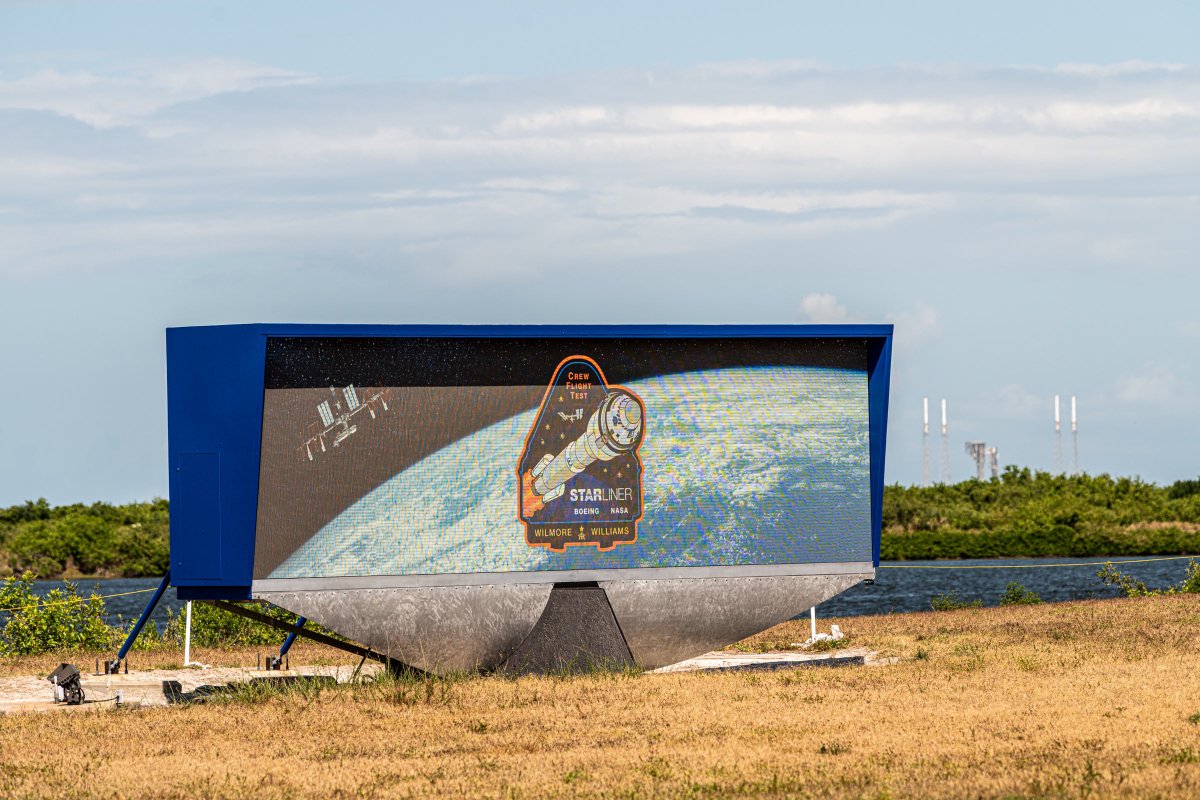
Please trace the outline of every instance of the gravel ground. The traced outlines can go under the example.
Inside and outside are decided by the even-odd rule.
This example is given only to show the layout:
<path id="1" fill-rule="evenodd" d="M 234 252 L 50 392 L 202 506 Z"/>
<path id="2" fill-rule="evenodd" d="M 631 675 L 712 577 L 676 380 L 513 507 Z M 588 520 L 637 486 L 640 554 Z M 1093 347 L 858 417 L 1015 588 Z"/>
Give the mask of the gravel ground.
<path id="1" fill-rule="evenodd" d="M 75 711 L 105 707 L 114 702 L 116 690 L 122 690 L 124 702 L 145 705 L 166 705 L 200 695 L 211 689 L 262 678 L 315 677 L 328 677 L 340 682 L 349 681 L 355 671 L 353 666 L 328 666 L 298 667 L 294 670 L 273 672 L 234 667 L 198 667 L 164 670 L 148 670 L 113 676 L 82 674 L 81 681 L 87 700 L 78 707 L 54 702 L 53 688 L 44 676 L 25 676 L 0 678 L 0 715 L 17 712 L 57 710 Z M 368 664 L 363 667 L 362 673 L 372 674 L 379 669 L 378 665 Z"/>
<path id="2" fill-rule="evenodd" d="M 333 666 L 299 666 L 295 670 L 272 672 L 240 667 L 214 667 L 147 670 L 112 676 L 84 673 L 80 679 L 87 699 L 82 705 L 74 706 L 54 702 L 53 688 L 44 676 L 24 676 L 0 678 L 0 714 L 52 710 L 77 711 L 110 707 L 120 689 L 123 703 L 147 706 L 163 706 L 195 698 L 237 682 L 295 677 L 327 677 L 343 683 L 352 678 L 355 668 L 347 665 Z M 713 652 L 655 671 L 660 673 L 705 670 L 769 670 L 802 667 L 873 663 L 875 654 L 864 648 L 850 648 L 834 653 L 803 653 L 797 652 L 737 653 L 726 651 Z M 380 664 L 365 664 L 362 673 L 370 675 L 381 669 Z"/>

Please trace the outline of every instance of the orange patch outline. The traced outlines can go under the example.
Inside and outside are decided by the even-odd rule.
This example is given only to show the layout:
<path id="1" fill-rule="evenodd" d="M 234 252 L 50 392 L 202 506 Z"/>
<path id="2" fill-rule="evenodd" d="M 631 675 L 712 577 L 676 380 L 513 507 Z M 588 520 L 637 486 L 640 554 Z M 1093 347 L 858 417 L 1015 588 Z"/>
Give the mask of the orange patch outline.
<path id="1" fill-rule="evenodd" d="M 544 411 L 555 385 L 555 380 L 564 366 L 572 361 L 584 361 L 595 369 L 606 389 L 621 389 L 635 398 L 642 407 L 644 421 L 646 420 L 645 403 L 637 393 L 626 387 L 609 383 L 598 363 L 592 358 L 582 355 L 572 355 L 561 360 L 552 372 L 552 377 L 537 411 L 534 424 L 528 432 L 521 452 L 523 457 L 529 450 L 530 442 Z M 595 546 L 599 552 L 610 552 L 619 545 L 636 544 L 639 535 L 638 526 L 644 515 L 645 500 L 643 480 L 644 466 L 640 456 L 641 441 L 633 451 L 638 467 L 637 481 L 640 498 L 638 515 L 632 522 L 634 537 L 628 541 L 614 542 L 608 547 L 602 547 L 599 541 L 564 541 L 563 553 L 569 546 Z M 524 526 L 526 543 L 529 547 L 544 547 L 556 552 L 549 542 L 530 542 L 530 524 L 523 516 L 523 476 L 520 469 L 521 458 L 519 458 L 516 470 L 517 477 L 518 521 Z"/>

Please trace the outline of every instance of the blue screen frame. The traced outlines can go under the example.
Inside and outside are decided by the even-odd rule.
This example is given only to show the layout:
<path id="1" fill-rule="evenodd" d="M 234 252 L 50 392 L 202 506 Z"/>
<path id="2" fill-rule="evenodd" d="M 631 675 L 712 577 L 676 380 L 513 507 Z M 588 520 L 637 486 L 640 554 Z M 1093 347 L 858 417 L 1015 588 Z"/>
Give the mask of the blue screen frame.
<path id="1" fill-rule="evenodd" d="M 880 542 L 893 325 L 342 325 L 258 324 L 169 328 L 166 332 L 168 401 L 168 457 L 171 529 L 171 581 L 183 599 L 248 599 L 251 593 L 257 513 L 267 340 L 271 337 L 316 337 L 577 338 L 581 337 L 658 338 L 832 338 L 865 340 L 868 347 L 868 381 L 871 518 L 873 562 L 878 567 Z"/>

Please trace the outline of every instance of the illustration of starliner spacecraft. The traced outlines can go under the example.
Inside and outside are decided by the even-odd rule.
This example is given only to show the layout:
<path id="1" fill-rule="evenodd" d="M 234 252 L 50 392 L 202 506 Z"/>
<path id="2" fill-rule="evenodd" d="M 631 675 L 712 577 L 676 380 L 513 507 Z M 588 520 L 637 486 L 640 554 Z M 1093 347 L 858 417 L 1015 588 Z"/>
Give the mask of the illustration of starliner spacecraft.
<path id="1" fill-rule="evenodd" d="M 563 361 L 555 371 L 520 460 L 520 516 L 526 527 L 528 544 L 560 550 L 571 544 L 594 544 L 603 550 L 636 539 L 636 524 L 642 513 L 641 464 L 636 451 L 645 434 L 645 410 L 641 399 L 625 388 L 608 385 L 597 363 L 587 357 L 574 356 Z"/>
<path id="2" fill-rule="evenodd" d="M 557 455 L 546 454 L 526 476 L 524 483 L 524 508 L 533 513 L 563 495 L 568 481 L 598 461 L 605 462 L 631 450 L 640 442 L 644 428 L 642 408 L 639 399 L 623 389 L 616 389 L 606 395 L 600 406 L 590 417 L 586 431 L 570 443 Z"/>

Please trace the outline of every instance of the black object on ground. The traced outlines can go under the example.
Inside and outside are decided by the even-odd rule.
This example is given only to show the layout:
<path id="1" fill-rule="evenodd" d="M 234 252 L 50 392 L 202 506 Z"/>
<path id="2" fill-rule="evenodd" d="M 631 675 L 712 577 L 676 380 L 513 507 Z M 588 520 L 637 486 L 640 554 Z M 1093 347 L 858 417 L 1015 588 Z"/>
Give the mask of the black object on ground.
<path id="1" fill-rule="evenodd" d="M 60 663 L 59 667 L 54 670 L 47 678 L 52 684 L 62 688 L 63 698 L 68 705 L 78 705 L 84 703 L 85 695 L 80 680 L 80 670 L 70 663 Z"/>

